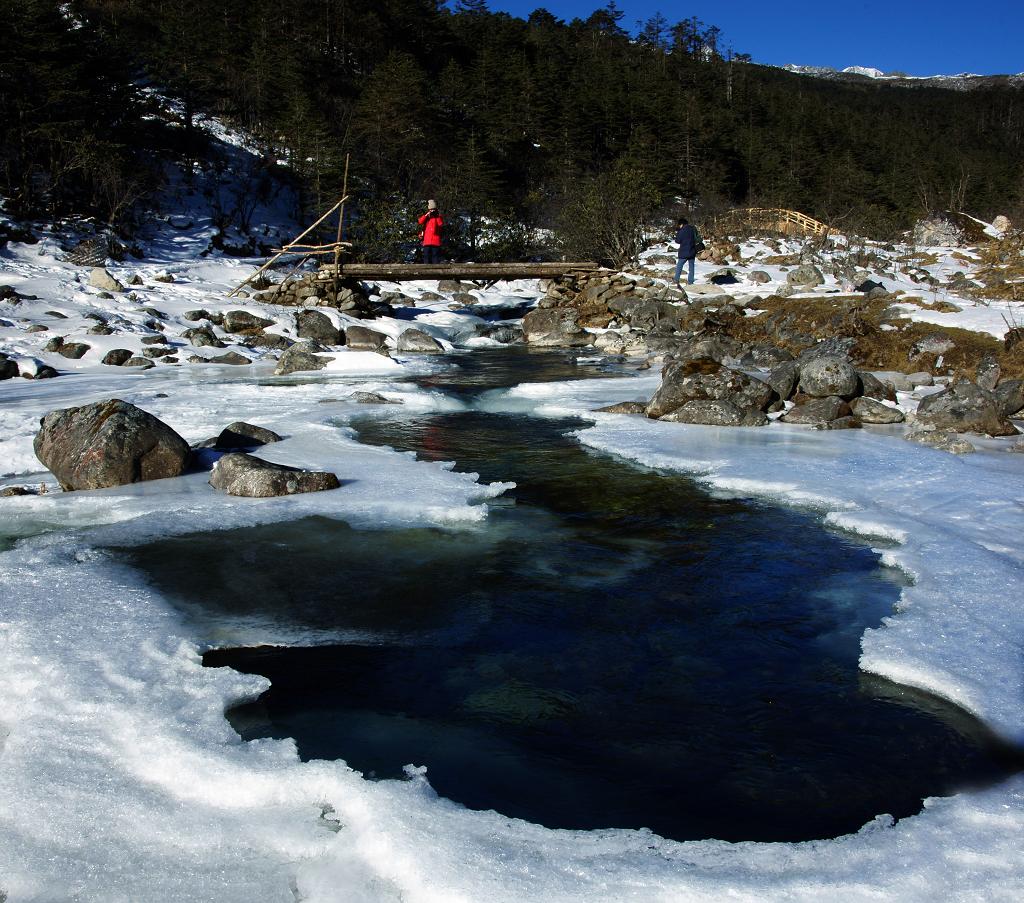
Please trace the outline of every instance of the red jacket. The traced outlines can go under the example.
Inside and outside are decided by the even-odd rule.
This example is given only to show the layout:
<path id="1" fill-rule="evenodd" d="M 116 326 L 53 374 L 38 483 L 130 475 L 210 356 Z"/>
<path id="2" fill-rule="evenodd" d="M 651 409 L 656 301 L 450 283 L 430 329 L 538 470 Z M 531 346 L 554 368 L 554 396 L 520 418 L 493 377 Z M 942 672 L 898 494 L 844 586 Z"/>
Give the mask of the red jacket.
<path id="1" fill-rule="evenodd" d="M 441 229 L 444 225 L 443 220 L 439 213 L 432 211 L 427 211 L 429 212 L 419 217 L 418 222 L 423 228 L 423 233 L 422 242 L 423 246 L 439 246 L 442 244 L 441 237 Z"/>

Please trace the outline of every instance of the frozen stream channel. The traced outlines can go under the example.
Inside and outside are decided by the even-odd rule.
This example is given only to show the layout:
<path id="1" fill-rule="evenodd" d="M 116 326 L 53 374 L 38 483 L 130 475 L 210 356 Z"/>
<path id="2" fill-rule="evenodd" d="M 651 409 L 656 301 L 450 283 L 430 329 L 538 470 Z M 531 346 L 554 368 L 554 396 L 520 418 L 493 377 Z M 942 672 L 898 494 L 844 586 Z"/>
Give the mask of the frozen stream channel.
<path id="1" fill-rule="evenodd" d="M 672 839 L 801 840 L 849 834 L 882 811 L 901 817 L 920 812 L 922 799 L 992 782 L 1020 767 L 1020 759 L 957 707 L 859 672 L 860 636 L 890 612 L 904 582 L 862 542 L 825 528 L 809 514 L 745 500 L 714 498 L 687 478 L 649 470 L 581 447 L 570 434 L 582 421 L 500 411 L 506 387 L 587 375 L 568 355 L 511 349 L 460 357 L 458 366 L 418 380 L 421 386 L 450 393 L 458 402 L 439 414 L 383 405 L 355 422 L 360 442 L 415 452 L 420 459 L 451 462 L 487 482 L 514 481 L 517 488 L 491 504 L 488 519 L 471 529 L 358 529 L 324 517 L 159 540 L 124 553 L 207 636 L 218 632 L 224 640 L 204 661 L 266 676 L 273 684 L 259 701 L 234 709 L 231 720 L 244 737 L 294 737 L 302 759 L 342 759 L 371 778 L 401 778 L 405 765 L 423 766 L 435 791 L 465 805 L 560 828 L 645 827 Z M 252 621 L 275 623 L 282 635 L 336 638 L 284 646 L 232 646 L 231 637 Z"/>

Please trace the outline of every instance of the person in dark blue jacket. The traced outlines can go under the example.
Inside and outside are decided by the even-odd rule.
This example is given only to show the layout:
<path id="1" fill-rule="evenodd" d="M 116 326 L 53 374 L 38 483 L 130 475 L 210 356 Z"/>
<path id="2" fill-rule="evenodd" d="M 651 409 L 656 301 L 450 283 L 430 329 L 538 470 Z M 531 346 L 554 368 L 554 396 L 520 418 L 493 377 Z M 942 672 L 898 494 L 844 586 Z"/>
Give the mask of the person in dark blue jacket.
<path id="1" fill-rule="evenodd" d="M 687 284 L 693 285 L 695 274 L 695 259 L 699 250 L 698 246 L 700 239 L 696 229 L 687 219 L 683 218 L 678 221 L 675 240 L 678 244 L 677 260 L 674 279 L 675 285 L 680 287 L 680 278 L 684 264 L 688 264 L 688 275 Z"/>

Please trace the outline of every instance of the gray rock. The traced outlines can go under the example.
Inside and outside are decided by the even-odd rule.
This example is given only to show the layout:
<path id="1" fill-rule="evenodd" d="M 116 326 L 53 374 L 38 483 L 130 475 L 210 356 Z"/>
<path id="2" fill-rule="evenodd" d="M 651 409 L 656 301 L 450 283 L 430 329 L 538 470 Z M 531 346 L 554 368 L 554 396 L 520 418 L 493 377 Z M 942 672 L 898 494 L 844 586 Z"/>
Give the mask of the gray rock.
<path id="1" fill-rule="evenodd" d="M 837 396 L 830 396 L 819 398 L 813 398 L 803 404 L 795 406 L 780 419 L 785 422 L 790 423 L 814 425 L 825 424 L 836 419 L 851 415 L 851 408 L 843 399 Z"/>
<path id="2" fill-rule="evenodd" d="M 787 273 L 786 277 L 788 285 L 794 288 L 799 289 L 809 288 L 824 284 L 824 277 L 820 270 L 815 266 L 810 264 L 806 264 L 797 267 Z"/>
<path id="3" fill-rule="evenodd" d="M 786 350 L 773 345 L 757 345 L 750 348 L 741 359 L 742 365 L 746 367 L 771 368 L 781 363 L 793 360 L 793 355 Z"/>
<path id="4" fill-rule="evenodd" d="M 472 284 L 466 284 L 460 281 L 447 279 L 438 281 L 438 292 L 462 292 L 470 290 L 474 287 Z"/>
<path id="5" fill-rule="evenodd" d="M 996 387 L 999 381 L 1001 374 L 1001 369 L 998 361 L 992 354 L 985 354 L 977 365 L 975 373 L 975 382 L 981 388 L 988 391 L 993 391 Z"/>
<path id="6" fill-rule="evenodd" d="M 896 392 L 891 383 L 884 382 L 872 373 L 867 371 L 859 371 L 860 385 L 859 394 L 874 399 L 881 400 L 896 401 Z"/>
<path id="7" fill-rule="evenodd" d="M 934 385 L 934 378 L 932 374 L 926 371 L 919 371 L 905 375 L 906 382 L 910 385 L 912 389 L 923 386 L 928 387 Z"/>
<path id="8" fill-rule="evenodd" d="M 161 335 L 157 335 L 155 336 L 146 336 L 141 339 L 141 344 L 146 345 L 167 345 L 167 339 Z"/>
<path id="9" fill-rule="evenodd" d="M 103 324 L 98 324 L 88 329 L 88 334 L 97 335 L 110 335 L 114 333 L 114 330 L 110 327 Z"/>
<path id="10" fill-rule="evenodd" d="M 69 359 L 80 359 L 92 348 L 88 344 L 82 343 L 63 343 L 56 350 L 57 353 Z"/>
<path id="11" fill-rule="evenodd" d="M 619 414 L 646 414 L 647 403 L 640 401 L 625 401 L 595 409 L 596 412 Z"/>
<path id="12" fill-rule="evenodd" d="M 397 405 L 404 404 L 403 400 L 390 399 L 376 392 L 357 391 L 352 393 L 350 397 L 352 401 L 361 404 Z"/>
<path id="13" fill-rule="evenodd" d="M 335 489 L 340 488 L 340 482 L 334 473 L 307 471 L 266 461 L 248 454 L 230 453 L 220 458 L 215 464 L 209 482 L 215 488 L 235 496 L 264 498 Z"/>
<path id="14" fill-rule="evenodd" d="M 614 312 L 618 317 L 636 328 L 649 330 L 663 324 L 674 330 L 678 328 L 682 311 L 677 306 L 667 302 L 638 298 L 631 294 L 611 298 L 607 305 L 608 309 Z"/>
<path id="15" fill-rule="evenodd" d="M 303 371 L 316 371 L 324 369 L 328 365 L 328 360 L 313 353 L 305 350 L 297 346 L 293 346 L 282 353 L 275 370 L 275 375 L 283 375 Z"/>
<path id="16" fill-rule="evenodd" d="M 956 347 L 955 342 L 945 333 L 939 332 L 923 337 L 914 343 L 909 350 L 909 358 L 912 360 L 925 354 L 943 355 Z"/>
<path id="17" fill-rule="evenodd" d="M 1017 435 L 1018 431 L 1003 414 L 1000 400 L 992 393 L 967 380 L 961 380 L 945 389 L 922 400 L 917 411 L 917 422 L 935 430 L 957 432 L 978 432 L 993 436 Z"/>
<path id="18" fill-rule="evenodd" d="M 380 332 L 361 326 L 349 326 L 345 331 L 345 343 L 351 350 L 362 351 L 380 351 L 386 348 L 386 336 Z"/>
<path id="19" fill-rule="evenodd" d="M 871 397 L 866 396 L 855 399 L 851 406 L 853 414 L 863 422 L 873 424 L 884 424 L 901 423 L 906 419 L 901 411 Z"/>
<path id="20" fill-rule="evenodd" d="M 250 359 L 234 351 L 230 351 L 222 355 L 211 357 L 209 363 L 236 365 L 247 365 L 253 363 Z"/>
<path id="21" fill-rule="evenodd" d="M 143 355 L 149 359 L 157 359 L 166 357 L 174 354 L 175 350 L 169 347 L 163 346 L 158 347 L 148 347 L 143 350 Z"/>
<path id="22" fill-rule="evenodd" d="M 862 424 L 858 418 L 852 415 L 845 415 L 826 422 L 813 424 L 813 428 L 821 430 L 837 430 L 861 428 Z"/>
<path id="23" fill-rule="evenodd" d="M 186 339 L 189 343 L 195 347 L 207 347 L 222 348 L 226 347 L 225 343 L 217 338 L 210 326 L 186 329 L 180 336 Z"/>
<path id="24" fill-rule="evenodd" d="M 264 348 L 274 350 L 285 350 L 291 347 L 294 343 L 292 340 L 282 335 L 274 333 L 263 333 L 253 336 L 247 337 L 246 342 L 247 345 L 255 348 Z"/>
<path id="25" fill-rule="evenodd" d="M 61 336 L 54 336 L 45 344 L 43 349 L 45 352 L 56 353 L 64 344 L 65 339 Z"/>
<path id="26" fill-rule="evenodd" d="M 800 364 L 800 388 L 804 393 L 817 398 L 832 396 L 852 397 L 856 394 L 860 381 L 857 370 L 849 361 L 839 357 L 825 356 L 813 358 Z"/>
<path id="27" fill-rule="evenodd" d="M 31 333 L 35 333 L 39 332 L 48 331 L 48 327 L 42 324 L 32 324 L 31 326 L 27 327 L 26 332 Z"/>
<path id="28" fill-rule="evenodd" d="M 45 365 L 37 368 L 35 374 L 31 378 L 36 380 L 53 378 L 59 375 L 57 370 L 49 366 Z"/>
<path id="29" fill-rule="evenodd" d="M 747 277 L 750 282 L 756 284 L 765 284 L 772 281 L 771 275 L 765 271 L 761 270 L 750 271 Z"/>
<path id="30" fill-rule="evenodd" d="M 500 324 L 502 325 L 482 326 L 478 329 L 480 335 L 494 340 L 503 344 L 512 344 L 523 340 L 523 332 L 520 326 Z"/>
<path id="31" fill-rule="evenodd" d="M 525 315 L 522 326 L 526 343 L 542 347 L 578 347 L 592 344 L 593 336 L 581 328 L 576 322 L 574 312 L 566 309 L 554 308 L 550 309 L 536 309 Z"/>
<path id="32" fill-rule="evenodd" d="M 281 441 L 283 437 L 271 430 L 241 421 L 237 421 L 224 428 L 215 440 L 212 447 L 218 450 L 229 450 L 243 448 L 250 448 Z"/>
<path id="33" fill-rule="evenodd" d="M 16 486 L 7 486 L 0 490 L 0 498 L 32 496 L 39 494 L 36 490 L 30 487 Z M 2 903 L 2 898 L 0 898 L 0 903 Z"/>
<path id="34" fill-rule="evenodd" d="M 19 366 L 15 361 L 10 359 L 5 355 L 0 355 L 0 380 L 4 380 L 20 376 Z"/>
<path id="35" fill-rule="evenodd" d="M 101 362 L 103 364 L 113 366 L 123 366 L 133 355 L 131 351 L 126 349 L 112 349 L 104 356 Z"/>
<path id="36" fill-rule="evenodd" d="M 183 318 L 188 321 L 197 322 L 205 319 L 209 319 L 211 315 L 207 310 L 203 309 L 189 310 L 183 314 Z"/>
<path id="37" fill-rule="evenodd" d="M 855 338 L 834 336 L 818 342 L 800 353 L 798 359 L 802 363 L 819 357 L 835 357 L 847 359 L 855 343 Z"/>
<path id="38" fill-rule="evenodd" d="M 1010 417 L 1022 412 L 1024 408 L 1024 380 L 1018 379 L 1001 381 L 995 388 L 993 393 L 997 399 L 1003 416 Z"/>
<path id="39" fill-rule="evenodd" d="M 975 451 L 974 446 L 969 442 L 949 432 L 924 430 L 912 430 L 905 434 L 905 439 L 926 446 L 955 454 L 967 454 Z"/>
<path id="40" fill-rule="evenodd" d="M 788 361 L 773 367 L 766 380 L 768 384 L 781 400 L 789 400 L 792 396 L 800 379 L 800 372 L 799 365 L 793 361 Z"/>
<path id="41" fill-rule="evenodd" d="M 144 357 L 133 356 L 126 361 L 122 366 L 127 367 L 133 367 L 145 370 L 153 368 L 155 365 L 152 361 Z"/>
<path id="42" fill-rule="evenodd" d="M 661 386 L 648 404 L 646 412 L 648 417 L 660 418 L 694 400 L 719 400 L 728 401 L 742 409 L 752 408 L 763 411 L 772 400 L 773 390 L 768 384 L 739 371 L 730 369 L 709 358 L 671 362 L 663 369 Z"/>
<path id="43" fill-rule="evenodd" d="M 90 405 L 53 411 L 42 418 L 40 430 L 35 438 L 34 447 L 37 457 L 54 475 L 65 490 L 95 489 L 181 475 L 188 463 L 191 453 L 185 440 L 170 427 L 150 414 L 120 399 L 111 399 Z"/>
<path id="44" fill-rule="evenodd" d="M 222 324 L 224 329 L 228 332 L 236 334 L 243 334 L 261 331 L 264 327 L 273 325 L 274 321 L 257 316 L 245 310 L 232 310 L 224 312 Z"/>
<path id="45" fill-rule="evenodd" d="M 438 341 L 429 335 L 419 330 L 412 328 L 401 333 L 397 341 L 397 351 L 402 352 L 408 352 L 438 354 L 444 353 L 444 348 Z"/>
<path id="46" fill-rule="evenodd" d="M 121 292 L 126 289 L 118 280 L 113 277 L 103 267 L 94 267 L 90 272 L 89 281 L 89 285 L 107 292 Z"/>
<path id="47" fill-rule="evenodd" d="M 327 346 L 337 346 L 344 344 L 344 333 L 336 327 L 328 316 L 320 311 L 309 309 L 301 309 L 294 314 L 298 338 L 315 340 Z"/>
<path id="48" fill-rule="evenodd" d="M 719 426 L 762 426 L 768 424 L 768 418 L 761 410 L 753 408 L 741 408 L 729 401 L 710 399 L 689 401 L 681 407 L 660 418 L 662 421 Z"/>

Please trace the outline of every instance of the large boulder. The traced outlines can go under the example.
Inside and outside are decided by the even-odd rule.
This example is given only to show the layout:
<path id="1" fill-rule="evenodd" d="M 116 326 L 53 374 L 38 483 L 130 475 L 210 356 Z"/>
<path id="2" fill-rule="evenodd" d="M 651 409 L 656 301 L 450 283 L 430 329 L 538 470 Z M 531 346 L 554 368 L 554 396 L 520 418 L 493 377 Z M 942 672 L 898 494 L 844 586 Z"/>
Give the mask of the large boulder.
<path id="1" fill-rule="evenodd" d="M 799 365 L 794 361 L 785 361 L 772 368 L 767 377 L 767 382 L 781 400 L 789 400 L 795 391 L 800 378 L 800 372 Z"/>
<path id="2" fill-rule="evenodd" d="M 820 398 L 812 398 L 802 404 L 795 406 L 780 418 L 785 422 L 816 426 L 823 426 L 839 419 L 849 417 L 852 412 L 850 406 L 841 398 L 837 396 L 831 396 Z"/>
<path id="3" fill-rule="evenodd" d="M 314 340 L 328 346 L 335 346 L 343 344 L 345 340 L 343 332 L 335 326 L 331 319 L 323 312 L 312 309 L 301 309 L 294 314 L 298 338 Z"/>
<path id="4" fill-rule="evenodd" d="M 247 365 L 253 363 L 250 359 L 234 351 L 229 351 L 227 353 L 209 358 L 207 362 L 218 364 L 241 365 Z"/>
<path id="5" fill-rule="evenodd" d="M 523 319 L 524 340 L 529 344 L 545 347 L 577 347 L 592 344 L 593 336 L 578 326 L 573 310 L 558 308 L 539 308 L 529 312 Z"/>
<path id="6" fill-rule="evenodd" d="M 976 432 L 994 436 L 1016 435 L 1018 431 L 1003 413 L 1003 406 L 996 395 L 981 388 L 968 380 L 961 380 L 947 388 L 922 400 L 918 408 L 917 419 L 919 423 L 934 429 L 956 432 Z"/>
<path id="7" fill-rule="evenodd" d="M 57 353 L 69 359 L 80 359 L 89 351 L 91 346 L 85 343 L 73 342 L 69 343 L 63 342 L 60 347 L 56 349 Z"/>
<path id="8" fill-rule="evenodd" d="M 209 347 L 222 348 L 226 347 L 225 343 L 218 339 L 210 326 L 187 328 L 180 336 L 184 338 L 194 347 Z"/>
<path id="9" fill-rule="evenodd" d="M 993 354 L 986 354 L 981 359 L 976 366 L 975 377 L 975 383 L 981 388 L 988 391 L 993 391 L 999 382 L 1001 374 L 1001 368 L 999 363 Z"/>
<path id="10" fill-rule="evenodd" d="M 122 292 L 126 288 L 121 283 L 102 267 L 95 267 L 90 272 L 89 281 L 89 285 L 102 291 L 113 292 Z"/>
<path id="11" fill-rule="evenodd" d="M 416 329 L 410 328 L 401 333 L 397 341 L 397 351 L 407 353 L 417 353 L 438 354 L 445 353 L 442 344 L 428 334 Z"/>
<path id="12" fill-rule="evenodd" d="M 816 266 L 810 264 L 806 264 L 797 267 L 786 274 L 787 283 L 797 289 L 810 288 L 823 284 L 825 280 L 822 273 Z"/>
<path id="13" fill-rule="evenodd" d="M 762 426 L 768 424 L 768 418 L 763 412 L 755 408 L 741 408 L 729 401 L 716 399 L 690 400 L 681 407 L 660 418 L 662 421 L 719 426 Z"/>
<path id="14" fill-rule="evenodd" d="M 225 427 L 214 441 L 213 448 L 220 450 L 227 450 L 256 447 L 275 442 L 281 441 L 282 437 L 274 431 L 241 421 L 231 423 Z"/>
<path id="15" fill-rule="evenodd" d="M 1001 413 L 1008 418 L 1024 411 L 1024 380 L 1018 379 L 1001 381 L 995 388 L 993 393 L 999 402 Z"/>
<path id="16" fill-rule="evenodd" d="M 328 359 L 317 354 L 300 345 L 294 345 L 283 352 L 274 371 L 275 375 L 286 375 L 294 372 L 309 371 L 317 371 L 325 368 L 328 363 Z"/>
<path id="17" fill-rule="evenodd" d="M 231 310 L 224 312 L 222 324 L 227 333 L 242 334 L 260 332 L 264 327 L 273 325 L 274 320 L 259 317 L 245 310 Z"/>
<path id="18" fill-rule="evenodd" d="M 892 383 L 883 381 L 873 373 L 866 371 L 858 371 L 860 380 L 859 394 L 876 400 L 896 402 L 897 398 L 895 390 Z"/>
<path id="19" fill-rule="evenodd" d="M 876 424 L 887 424 L 900 423 L 905 420 L 904 414 L 898 409 L 870 397 L 864 396 L 854 400 L 851 406 L 853 414 L 863 423 Z"/>
<path id="20" fill-rule="evenodd" d="M 0 353 L 0 380 L 4 380 L 20 376 L 20 369 L 16 361 L 12 360 L 5 354 Z"/>
<path id="21" fill-rule="evenodd" d="M 127 361 L 133 357 L 133 353 L 127 349 L 110 349 L 104 356 L 101 362 L 103 364 L 113 366 L 123 366 Z"/>
<path id="22" fill-rule="evenodd" d="M 187 442 L 170 427 L 152 415 L 120 399 L 110 399 L 85 406 L 52 411 L 41 419 L 41 428 L 35 438 L 34 447 L 37 457 L 56 477 L 64 490 L 96 489 L 181 475 L 189 462 L 190 450 Z"/>
<path id="23" fill-rule="evenodd" d="M 661 418 L 694 400 L 717 400 L 728 401 L 741 410 L 752 409 L 763 411 L 773 398 L 773 390 L 769 385 L 740 371 L 733 370 L 710 358 L 699 358 L 690 360 L 674 361 L 666 366 L 662 375 L 662 384 L 647 406 L 647 416 L 653 418 Z"/>
<path id="24" fill-rule="evenodd" d="M 382 351 L 386 346 L 387 337 L 382 333 L 362 326 L 349 326 L 345 332 L 345 345 L 352 350 L 363 351 Z"/>
<path id="25" fill-rule="evenodd" d="M 816 398 L 822 398 L 830 396 L 853 397 L 857 392 L 860 382 L 860 377 L 855 367 L 847 360 L 834 356 L 821 356 L 802 362 L 800 366 L 800 388 L 806 394 Z"/>
<path id="26" fill-rule="evenodd" d="M 271 497 L 335 489 L 340 487 L 340 482 L 335 473 L 308 471 L 270 462 L 244 453 L 229 453 L 220 458 L 215 464 L 209 481 L 211 485 L 229 495 L 249 497 Z"/>

